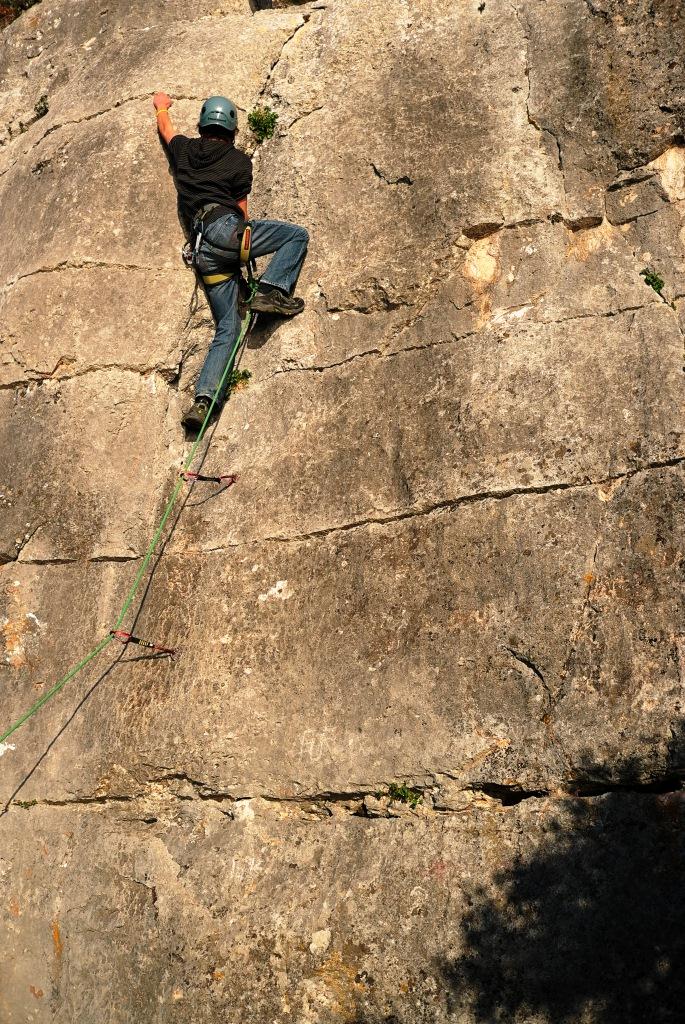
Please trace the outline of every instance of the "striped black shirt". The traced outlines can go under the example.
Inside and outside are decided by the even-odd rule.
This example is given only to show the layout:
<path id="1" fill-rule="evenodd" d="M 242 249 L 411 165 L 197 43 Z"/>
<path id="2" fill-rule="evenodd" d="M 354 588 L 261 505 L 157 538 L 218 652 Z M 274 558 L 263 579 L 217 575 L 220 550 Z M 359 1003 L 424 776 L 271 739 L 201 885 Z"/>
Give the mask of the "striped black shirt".
<path id="1" fill-rule="evenodd" d="M 175 135 L 168 145 L 181 214 L 189 221 L 199 209 L 209 203 L 219 203 L 223 206 L 237 209 L 237 201 L 247 196 L 252 186 L 252 163 L 250 158 L 230 142 L 207 138 L 192 138 L 182 135 Z"/>

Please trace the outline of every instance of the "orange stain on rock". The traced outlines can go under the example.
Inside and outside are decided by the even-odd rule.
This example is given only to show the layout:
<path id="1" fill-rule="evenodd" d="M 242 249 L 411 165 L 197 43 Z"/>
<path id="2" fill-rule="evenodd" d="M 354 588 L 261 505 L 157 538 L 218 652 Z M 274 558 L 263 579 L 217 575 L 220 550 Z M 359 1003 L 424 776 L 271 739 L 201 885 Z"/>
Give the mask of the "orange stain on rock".
<path id="1" fill-rule="evenodd" d="M 465 258 L 461 273 L 475 293 L 477 306 L 479 314 L 478 327 L 483 327 L 490 317 L 492 306 L 492 296 L 491 291 L 500 275 L 500 237 L 497 233 L 474 242 Z"/>
<path id="2" fill-rule="evenodd" d="M 15 918 L 20 916 L 21 912 L 19 903 L 16 897 L 12 897 L 9 902 L 9 906 L 10 914 Z"/>
<path id="3" fill-rule="evenodd" d="M 440 881 L 443 881 L 448 871 L 449 863 L 441 859 L 435 859 L 428 866 L 428 874 L 434 877 Z"/>
<path id="4" fill-rule="evenodd" d="M 61 959 L 63 951 L 63 945 L 59 925 L 56 918 L 52 923 L 52 934 L 55 956 L 58 961 Z"/>
<path id="5" fill-rule="evenodd" d="M 23 667 L 26 663 L 24 648 L 24 636 L 27 631 L 25 615 L 14 618 L 8 618 L 1 626 L 6 653 L 5 660 L 12 668 L 18 669 Z"/>
<path id="6" fill-rule="evenodd" d="M 29 988 L 32 995 L 37 999 L 43 998 L 44 994 L 43 990 L 32 985 Z"/>
<path id="7" fill-rule="evenodd" d="M 599 226 L 580 230 L 571 233 L 565 256 L 578 262 L 585 262 L 593 255 L 604 249 L 610 248 L 617 231 L 608 221 L 604 221 Z"/>
<path id="8" fill-rule="evenodd" d="M 357 980 L 359 968 L 357 964 L 346 962 L 338 951 L 334 951 L 315 971 L 315 975 L 325 986 L 332 1011 L 344 1021 L 352 1021 L 357 1019 L 358 999 L 366 990 L 366 986 Z"/>
<path id="9" fill-rule="evenodd" d="M 35 631 L 36 623 L 29 614 L 29 610 L 23 599 L 18 582 L 12 582 L 5 590 L 7 598 L 7 613 L 5 618 L 0 620 L 0 631 L 4 647 L 4 662 L 12 668 L 20 669 L 26 666 L 27 662 L 25 647 L 26 639 Z"/>

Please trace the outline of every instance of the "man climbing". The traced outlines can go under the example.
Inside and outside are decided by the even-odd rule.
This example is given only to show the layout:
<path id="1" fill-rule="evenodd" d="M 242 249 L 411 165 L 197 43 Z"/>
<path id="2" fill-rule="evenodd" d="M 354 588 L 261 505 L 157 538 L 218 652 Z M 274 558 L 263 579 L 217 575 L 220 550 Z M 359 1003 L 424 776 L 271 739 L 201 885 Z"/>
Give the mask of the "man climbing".
<path id="1" fill-rule="evenodd" d="M 202 105 L 198 126 L 199 138 L 191 138 L 175 132 L 168 112 L 173 101 L 166 93 L 158 92 L 153 97 L 159 134 L 168 148 L 182 218 L 193 239 L 200 229 L 202 236 L 195 265 L 204 278 L 218 277 L 223 280 L 205 282 L 207 296 L 215 323 L 215 335 L 196 384 L 194 403 L 181 421 L 188 431 L 198 430 L 206 418 L 213 396 L 219 386 L 240 330 L 240 319 L 238 311 L 239 272 L 226 278 L 226 272 L 235 269 L 243 230 L 248 219 L 247 198 L 252 186 L 252 162 L 246 154 L 234 147 L 238 119 L 236 106 L 224 96 L 211 96 Z M 250 221 L 252 231 L 251 256 L 274 254 L 259 281 L 251 306 L 253 311 L 290 316 L 300 313 L 304 307 L 304 300 L 291 296 L 306 255 L 309 234 L 304 228 L 290 223 L 270 220 Z M 226 389 L 225 385 L 217 398 L 216 409 L 221 407 Z"/>

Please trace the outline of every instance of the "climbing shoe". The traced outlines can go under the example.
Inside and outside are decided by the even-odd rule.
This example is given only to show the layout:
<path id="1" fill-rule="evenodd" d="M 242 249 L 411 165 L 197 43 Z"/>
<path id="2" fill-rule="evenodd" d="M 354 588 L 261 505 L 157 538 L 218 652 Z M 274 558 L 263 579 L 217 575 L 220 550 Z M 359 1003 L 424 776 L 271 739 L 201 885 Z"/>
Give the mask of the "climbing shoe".
<path id="1" fill-rule="evenodd" d="M 299 314 L 304 308 L 304 299 L 289 296 L 277 288 L 271 288 L 267 290 L 258 289 L 251 303 L 252 312 L 269 313 L 285 316 L 293 316 Z"/>
<path id="2" fill-rule="evenodd" d="M 184 428 L 189 432 L 195 432 L 199 431 L 206 418 L 210 405 L 210 400 L 204 398 L 200 398 L 195 400 L 193 404 L 181 421 Z"/>

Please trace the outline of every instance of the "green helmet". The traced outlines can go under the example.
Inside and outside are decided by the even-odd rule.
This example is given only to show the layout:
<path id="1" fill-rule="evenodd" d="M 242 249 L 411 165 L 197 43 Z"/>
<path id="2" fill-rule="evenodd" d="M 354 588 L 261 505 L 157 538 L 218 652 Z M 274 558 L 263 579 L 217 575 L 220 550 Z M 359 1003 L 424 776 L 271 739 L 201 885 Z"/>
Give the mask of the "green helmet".
<path id="1" fill-rule="evenodd" d="M 217 126 L 232 131 L 236 131 L 238 122 L 237 109 L 233 102 L 224 96 L 212 96 L 205 100 L 201 109 L 199 121 L 199 128 Z"/>

